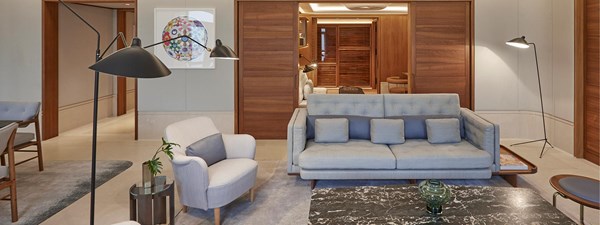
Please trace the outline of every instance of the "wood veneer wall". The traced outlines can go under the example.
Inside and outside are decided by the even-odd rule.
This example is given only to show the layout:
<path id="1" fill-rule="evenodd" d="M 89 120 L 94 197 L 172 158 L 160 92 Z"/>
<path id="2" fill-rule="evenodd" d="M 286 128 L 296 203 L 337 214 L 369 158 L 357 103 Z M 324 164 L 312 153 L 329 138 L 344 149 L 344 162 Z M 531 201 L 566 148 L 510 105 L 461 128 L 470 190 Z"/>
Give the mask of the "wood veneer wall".
<path id="1" fill-rule="evenodd" d="M 408 72 L 408 35 L 409 37 L 408 28 L 408 15 L 387 15 L 383 16 L 379 16 L 378 23 L 378 45 L 377 49 L 379 82 L 385 82 L 388 77 L 393 76 L 402 76 L 402 72 Z"/>
<path id="2" fill-rule="evenodd" d="M 413 78 L 411 85 L 412 93 L 459 93 L 461 107 L 472 108 L 471 101 L 472 73 L 471 68 L 472 64 L 471 49 L 471 9 L 470 2 L 412 2 L 410 6 L 411 34 L 411 64 L 410 72 Z"/>
<path id="3" fill-rule="evenodd" d="M 237 132 L 250 134 L 256 138 L 286 138 L 287 124 L 298 102 L 298 2 L 238 2 L 238 51 L 240 58 L 237 77 L 238 87 L 237 105 L 238 127 Z"/>
<path id="4" fill-rule="evenodd" d="M 583 157 L 588 160 L 599 165 L 600 157 L 600 131 L 600 80 L 600 0 L 585 0 L 585 22 L 584 41 L 585 45 L 584 74 L 584 118 L 585 123 L 584 132 L 584 148 Z"/>

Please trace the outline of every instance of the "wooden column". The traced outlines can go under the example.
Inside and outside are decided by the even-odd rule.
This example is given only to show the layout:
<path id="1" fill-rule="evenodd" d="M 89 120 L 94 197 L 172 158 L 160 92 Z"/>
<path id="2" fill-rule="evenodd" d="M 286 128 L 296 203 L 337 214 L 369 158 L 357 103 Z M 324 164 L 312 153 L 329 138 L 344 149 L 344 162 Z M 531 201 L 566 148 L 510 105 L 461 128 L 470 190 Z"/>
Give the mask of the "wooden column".
<path id="1" fill-rule="evenodd" d="M 43 56 L 42 66 L 42 140 L 46 140 L 58 136 L 58 83 L 58 19 L 58 3 L 54 2 L 42 1 L 42 58 Z"/>
<path id="2" fill-rule="evenodd" d="M 287 137 L 287 124 L 298 102 L 298 2 L 290 2 L 244 1 L 238 3 L 237 13 L 238 25 L 238 51 L 240 59 L 237 69 L 237 81 L 238 85 L 237 96 L 237 111 L 238 133 L 246 133 L 260 139 L 282 139 Z"/>

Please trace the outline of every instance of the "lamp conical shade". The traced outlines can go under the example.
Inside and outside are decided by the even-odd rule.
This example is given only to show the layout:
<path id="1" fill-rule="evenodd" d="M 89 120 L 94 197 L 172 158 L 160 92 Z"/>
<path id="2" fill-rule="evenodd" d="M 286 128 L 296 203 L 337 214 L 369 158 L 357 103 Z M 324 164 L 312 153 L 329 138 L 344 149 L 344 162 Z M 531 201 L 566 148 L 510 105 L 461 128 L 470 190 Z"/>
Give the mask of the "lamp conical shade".
<path id="1" fill-rule="evenodd" d="M 138 38 L 134 38 L 130 47 L 124 48 L 112 54 L 89 67 L 91 69 L 99 72 L 121 76 L 136 78 L 155 78 L 167 76 L 171 74 L 171 71 L 155 56 L 141 47 L 141 40 Z"/>
<path id="2" fill-rule="evenodd" d="M 223 45 L 220 39 L 216 39 L 216 45 L 212 50 L 209 57 L 213 58 L 224 59 L 239 60 L 238 56 L 237 55 L 230 47 Z"/>
<path id="3" fill-rule="evenodd" d="M 520 37 L 516 38 L 515 38 L 508 41 L 505 43 L 508 45 L 519 48 L 529 48 L 529 43 L 525 40 L 525 36 Z"/>

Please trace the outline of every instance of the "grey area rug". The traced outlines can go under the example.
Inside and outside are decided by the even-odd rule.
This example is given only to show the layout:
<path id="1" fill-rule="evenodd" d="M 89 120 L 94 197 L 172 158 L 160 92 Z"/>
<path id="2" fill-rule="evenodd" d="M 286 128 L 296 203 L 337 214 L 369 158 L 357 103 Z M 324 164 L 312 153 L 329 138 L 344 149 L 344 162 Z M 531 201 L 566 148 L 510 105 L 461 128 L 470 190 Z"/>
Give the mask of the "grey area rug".
<path id="1" fill-rule="evenodd" d="M 44 161 L 44 171 L 40 172 L 38 170 L 37 160 L 33 160 L 16 167 L 17 176 L 17 203 L 19 215 L 19 220 L 15 223 L 11 223 L 10 212 L 10 201 L 0 201 L 0 224 L 15 224 L 32 225 L 39 224 L 72 203 L 90 192 L 90 179 L 91 161 Z M 96 188 L 122 172 L 131 166 L 133 162 L 127 161 L 97 161 L 96 178 Z M 7 195 L 9 189 L 5 189 L 0 192 L 1 197 Z"/>
<path id="2" fill-rule="evenodd" d="M 240 224 L 249 225 L 289 225 L 308 224 L 308 220 L 310 205 L 310 201 L 312 192 L 308 181 L 301 180 L 299 177 L 287 175 L 286 164 L 285 160 L 276 162 L 259 162 L 259 169 L 257 181 L 256 198 L 254 202 L 250 202 L 248 196 L 243 196 L 221 209 L 221 220 L 223 225 L 236 225 Z M 325 180 L 317 182 L 316 188 L 354 187 L 355 186 L 375 186 L 409 184 L 408 180 Z M 213 210 L 189 209 L 187 213 L 179 212 L 175 220 L 177 225 L 205 225 L 214 224 Z M 495 176 L 491 179 L 481 180 L 443 180 L 444 183 L 456 185 L 479 186 L 489 186 L 512 187 L 500 177 Z M 270 169 L 260 168 L 265 167 Z"/>

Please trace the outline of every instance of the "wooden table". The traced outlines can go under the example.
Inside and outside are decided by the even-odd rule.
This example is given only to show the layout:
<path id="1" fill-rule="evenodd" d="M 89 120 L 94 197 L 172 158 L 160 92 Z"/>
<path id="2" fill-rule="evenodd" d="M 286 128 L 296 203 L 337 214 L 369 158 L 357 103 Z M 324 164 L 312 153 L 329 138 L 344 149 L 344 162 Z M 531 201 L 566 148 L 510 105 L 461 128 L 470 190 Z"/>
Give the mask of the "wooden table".
<path id="1" fill-rule="evenodd" d="M 524 224 L 546 224 L 575 225 L 573 221 L 532 190 L 524 188 L 475 186 L 458 186 L 450 185 L 453 196 L 449 202 L 443 206 L 442 214 L 435 216 L 426 213 L 426 202 L 421 198 L 416 185 L 392 185 L 376 187 L 369 186 L 346 188 L 330 188 L 314 189 L 312 193 L 309 214 L 309 223 L 313 225 L 322 224 L 408 224 L 412 225 L 427 224 L 485 224 L 489 225 Z"/>
<path id="2" fill-rule="evenodd" d="M 510 154 L 512 155 L 528 166 L 528 170 L 501 170 L 497 172 L 494 172 L 493 175 L 499 175 L 514 187 L 518 187 L 517 175 L 520 174 L 533 174 L 537 173 L 537 166 L 525 159 L 520 156 L 509 149 L 502 145 L 500 147 L 501 154 Z"/>

